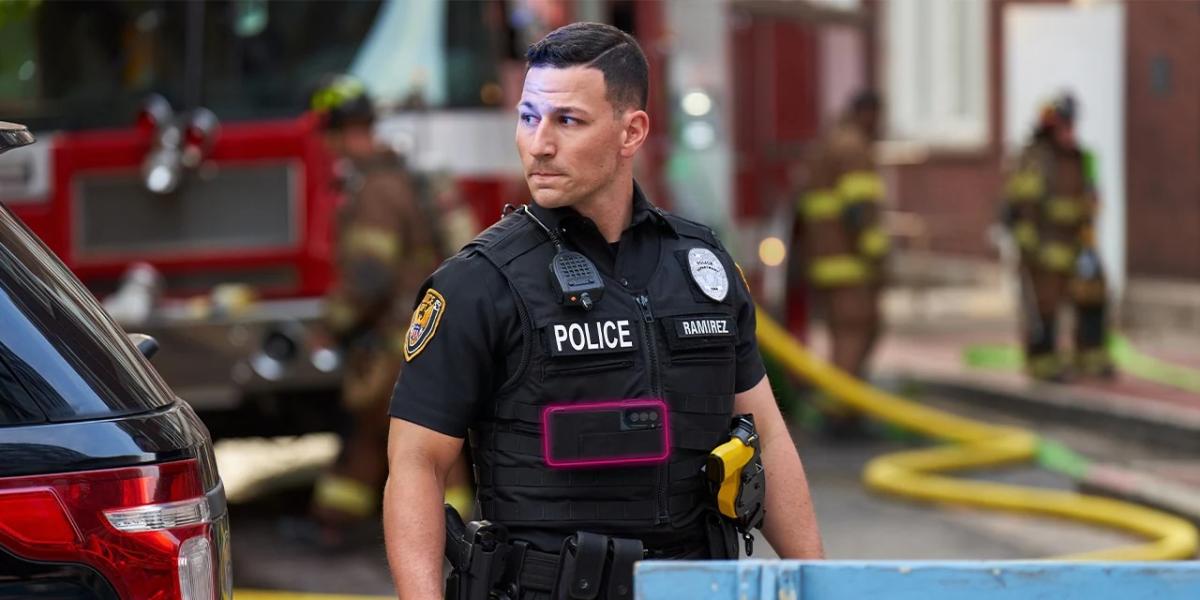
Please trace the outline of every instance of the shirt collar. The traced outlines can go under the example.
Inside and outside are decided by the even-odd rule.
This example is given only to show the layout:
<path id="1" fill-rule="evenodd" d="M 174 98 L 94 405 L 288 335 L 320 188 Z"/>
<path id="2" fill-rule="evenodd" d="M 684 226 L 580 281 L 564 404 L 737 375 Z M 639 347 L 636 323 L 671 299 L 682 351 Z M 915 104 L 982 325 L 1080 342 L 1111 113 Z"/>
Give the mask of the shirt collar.
<path id="1" fill-rule="evenodd" d="M 651 203 L 646 197 L 636 179 L 633 184 L 633 194 L 632 198 L 633 210 L 631 221 L 627 230 L 640 225 L 647 220 L 669 232 L 674 236 L 678 236 L 674 227 L 665 216 L 665 211 Z M 570 221 L 575 220 L 591 221 L 571 207 L 563 207 L 548 209 L 539 206 L 534 202 L 529 202 L 529 208 L 547 227 L 557 231 Z"/>

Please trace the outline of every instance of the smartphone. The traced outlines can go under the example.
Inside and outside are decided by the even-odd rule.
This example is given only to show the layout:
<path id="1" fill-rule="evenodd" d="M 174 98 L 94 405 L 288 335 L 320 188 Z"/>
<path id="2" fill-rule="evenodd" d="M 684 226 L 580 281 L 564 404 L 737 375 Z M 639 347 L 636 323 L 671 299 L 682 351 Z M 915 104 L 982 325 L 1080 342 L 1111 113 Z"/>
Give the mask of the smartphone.
<path id="1" fill-rule="evenodd" d="M 555 468 L 620 466 L 664 463 L 669 455 L 669 411 L 665 402 L 656 399 L 619 401 L 553 405 L 544 409 L 542 414 L 544 459 L 547 465 Z"/>

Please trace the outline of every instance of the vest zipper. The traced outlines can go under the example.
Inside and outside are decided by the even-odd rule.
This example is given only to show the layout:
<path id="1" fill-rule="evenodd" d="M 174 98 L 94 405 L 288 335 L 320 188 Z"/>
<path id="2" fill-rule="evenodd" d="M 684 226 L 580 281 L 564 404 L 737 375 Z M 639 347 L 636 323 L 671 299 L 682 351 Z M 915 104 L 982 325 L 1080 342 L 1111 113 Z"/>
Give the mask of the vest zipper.
<path id="1" fill-rule="evenodd" d="M 643 319 L 643 330 L 645 337 L 651 380 L 652 392 L 658 399 L 665 401 L 665 395 L 662 391 L 656 341 L 653 325 L 655 321 L 648 296 L 643 293 L 634 298 L 641 311 Z M 667 505 L 666 496 L 667 468 L 664 466 L 659 468 L 658 480 L 656 485 L 657 505 L 657 522 L 662 523 L 668 522 L 670 518 Z"/>

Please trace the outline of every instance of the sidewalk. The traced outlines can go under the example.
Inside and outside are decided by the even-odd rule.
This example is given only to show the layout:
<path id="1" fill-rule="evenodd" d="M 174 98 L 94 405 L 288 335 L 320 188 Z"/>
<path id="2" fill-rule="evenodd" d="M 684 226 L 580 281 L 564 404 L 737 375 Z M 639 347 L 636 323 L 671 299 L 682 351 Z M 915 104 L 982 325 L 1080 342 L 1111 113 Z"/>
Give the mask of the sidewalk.
<path id="1" fill-rule="evenodd" d="M 958 275 L 947 285 L 924 283 L 918 286 L 899 285 L 890 290 L 884 302 L 888 327 L 873 360 L 872 371 L 881 381 L 903 384 L 992 409 L 1010 411 L 1026 418 L 1084 425 L 1090 430 L 1118 439 L 1169 449 L 1179 460 L 1127 460 L 1120 464 L 1093 463 L 1078 483 L 1082 490 L 1120 497 L 1163 508 L 1200 523 L 1200 394 L 1119 373 L 1113 381 L 1079 381 L 1066 384 L 1033 383 L 1016 369 L 988 369 L 969 366 L 963 356 L 967 348 L 980 345 L 1015 347 L 1016 341 L 1015 293 L 998 267 L 985 265 L 972 269 L 950 269 Z M 1154 328 L 1123 332 L 1138 351 L 1153 358 L 1200 370 L 1200 346 L 1191 335 Z M 821 353 L 826 342 L 818 329 L 811 340 Z"/>
<path id="2" fill-rule="evenodd" d="M 1118 436 L 1157 445 L 1167 445 L 1200 456 L 1200 397 L 1187 391 L 1140 379 L 1120 372 L 1113 381 L 1079 380 L 1063 384 L 1033 382 L 1017 370 L 970 367 L 964 359 L 965 350 L 973 346 L 986 345 L 990 346 L 1013 345 L 1015 326 L 1007 332 L 986 329 L 924 332 L 906 331 L 889 332 L 883 339 L 874 358 L 873 370 L 880 378 L 915 382 L 928 390 L 994 406 L 998 404 L 1049 418 L 1069 419 Z M 1194 357 L 1164 352 L 1152 344 L 1138 343 L 1136 336 L 1133 343 L 1144 353 L 1180 364 L 1200 368 L 1200 347 Z"/>

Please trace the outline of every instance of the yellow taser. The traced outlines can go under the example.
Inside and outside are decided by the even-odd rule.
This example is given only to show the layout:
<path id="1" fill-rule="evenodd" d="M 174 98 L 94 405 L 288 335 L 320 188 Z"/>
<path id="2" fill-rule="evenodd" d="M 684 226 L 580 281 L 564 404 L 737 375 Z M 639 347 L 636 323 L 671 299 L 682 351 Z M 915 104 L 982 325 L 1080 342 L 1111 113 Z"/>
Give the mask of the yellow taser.
<path id="1" fill-rule="evenodd" d="M 761 524 L 764 515 L 765 481 L 759 446 L 759 440 L 751 414 L 734 416 L 729 440 L 712 450 L 706 462 L 705 473 L 715 494 L 719 511 L 723 516 L 735 522 L 743 533 Z"/>

